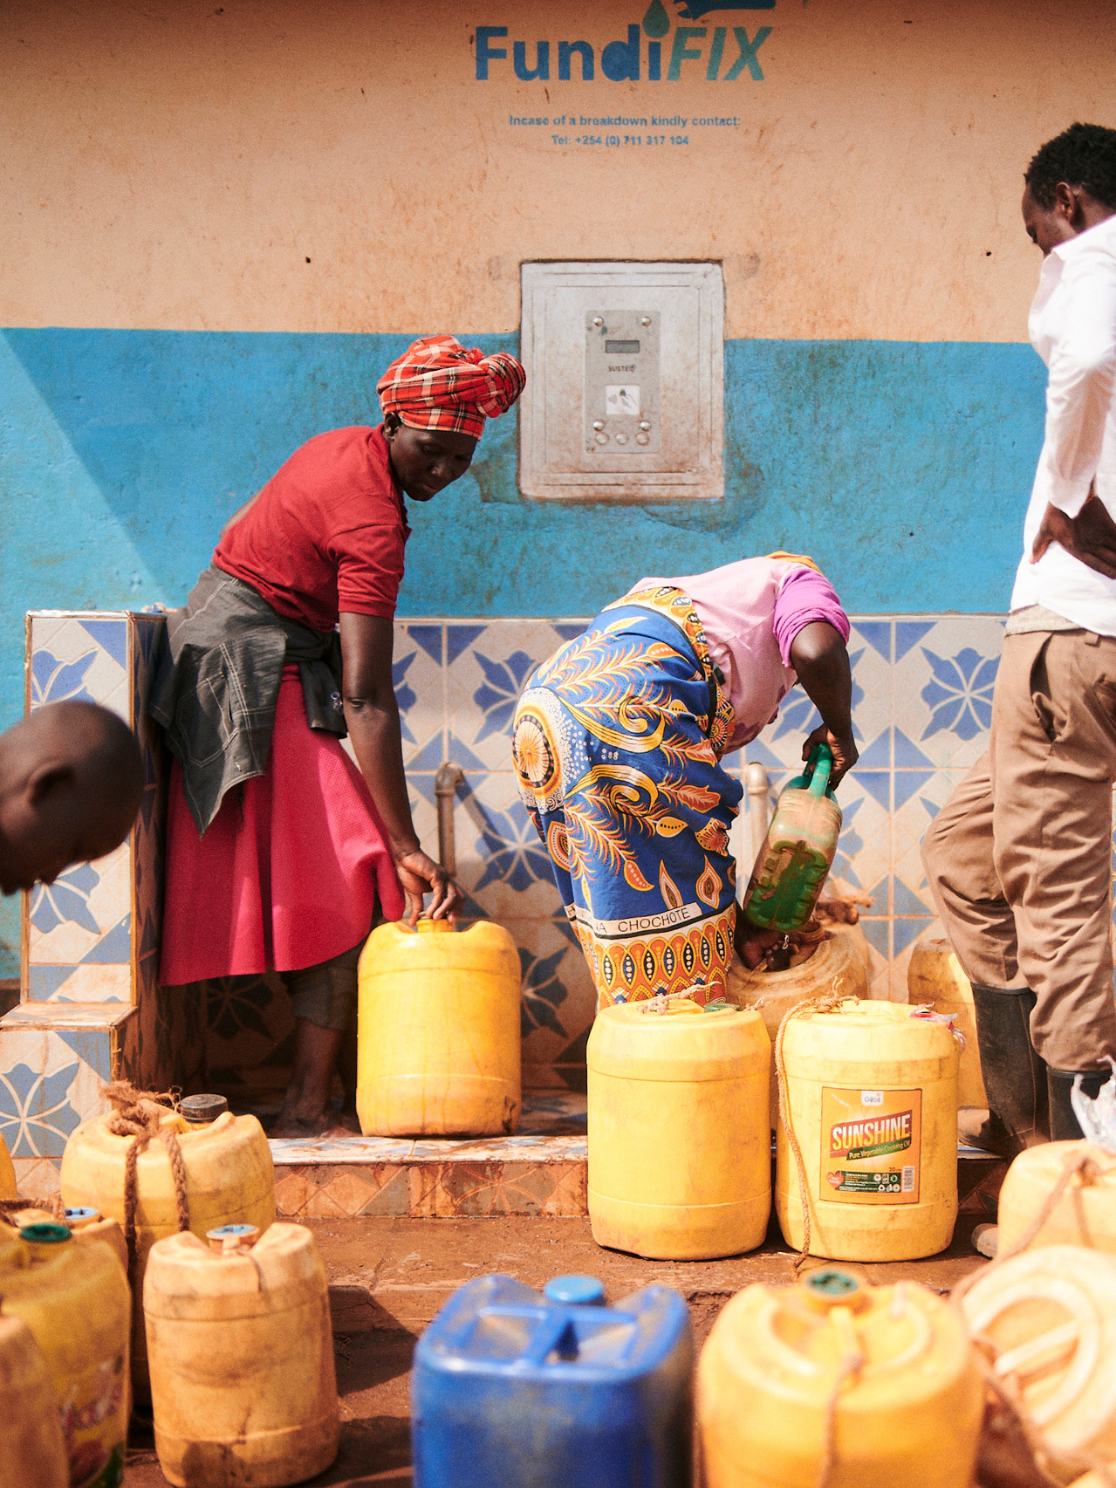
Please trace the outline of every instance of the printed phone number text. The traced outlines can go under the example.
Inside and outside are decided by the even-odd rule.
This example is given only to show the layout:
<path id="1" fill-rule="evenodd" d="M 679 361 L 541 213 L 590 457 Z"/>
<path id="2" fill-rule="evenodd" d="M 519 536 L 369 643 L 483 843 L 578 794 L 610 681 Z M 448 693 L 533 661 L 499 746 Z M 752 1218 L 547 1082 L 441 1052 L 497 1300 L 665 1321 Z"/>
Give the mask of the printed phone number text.
<path id="1" fill-rule="evenodd" d="M 689 142 L 688 135 L 598 135 L 591 134 L 569 135 L 551 134 L 552 142 L 556 145 L 568 145 L 572 143 L 577 145 L 610 147 L 678 145 L 687 146 Z"/>

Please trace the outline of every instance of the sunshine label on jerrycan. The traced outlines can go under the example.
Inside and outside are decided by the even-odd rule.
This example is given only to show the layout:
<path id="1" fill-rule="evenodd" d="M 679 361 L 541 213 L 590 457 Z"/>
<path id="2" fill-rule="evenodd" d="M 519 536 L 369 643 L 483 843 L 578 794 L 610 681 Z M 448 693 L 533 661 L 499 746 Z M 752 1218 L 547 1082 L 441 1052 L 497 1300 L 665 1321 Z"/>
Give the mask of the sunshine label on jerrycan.
<path id="1" fill-rule="evenodd" d="M 831 1192 L 826 1196 L 830 1201 L 865 1204 L 918 1204 L 921 1148 L 921 1090 L 853 1090 L 822 1087 L 821 1169 Z"/>

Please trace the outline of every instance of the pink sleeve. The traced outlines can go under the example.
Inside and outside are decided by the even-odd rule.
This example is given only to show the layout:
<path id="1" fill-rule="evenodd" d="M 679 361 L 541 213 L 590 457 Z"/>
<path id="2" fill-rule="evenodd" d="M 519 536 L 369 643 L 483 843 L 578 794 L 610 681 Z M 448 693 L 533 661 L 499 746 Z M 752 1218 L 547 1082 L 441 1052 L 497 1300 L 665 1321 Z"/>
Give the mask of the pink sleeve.
<path id="1" fill-rule="evenodd" d="M 809 623 L 821 621 L 832 625 L 847 643 L 850 632 L 850 625 L 836 592 L 825 576 L 808 567 L 798 567 L 789 572 L 776 599 L 773 620 L 774 633 L 784 665 L 791 666 L 790 651 L 794 638 Z"/>

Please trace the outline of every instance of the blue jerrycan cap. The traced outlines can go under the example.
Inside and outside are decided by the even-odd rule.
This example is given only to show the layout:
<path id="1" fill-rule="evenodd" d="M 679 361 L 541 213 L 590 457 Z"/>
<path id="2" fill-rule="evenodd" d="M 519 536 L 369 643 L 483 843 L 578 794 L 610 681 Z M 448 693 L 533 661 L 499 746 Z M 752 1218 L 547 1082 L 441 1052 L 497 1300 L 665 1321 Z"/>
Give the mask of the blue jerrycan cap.
<path id="1" fill-rule="evenodd" d="M 605 1290 L 600 1280 L 592 1276 L 579 1274 L 571 1274 L 552 1278 L 544 1287 L 544 1296 L 551 1302 L 568 1305 L 580 1305 L 603 1306 L 605 1301 Z"/>

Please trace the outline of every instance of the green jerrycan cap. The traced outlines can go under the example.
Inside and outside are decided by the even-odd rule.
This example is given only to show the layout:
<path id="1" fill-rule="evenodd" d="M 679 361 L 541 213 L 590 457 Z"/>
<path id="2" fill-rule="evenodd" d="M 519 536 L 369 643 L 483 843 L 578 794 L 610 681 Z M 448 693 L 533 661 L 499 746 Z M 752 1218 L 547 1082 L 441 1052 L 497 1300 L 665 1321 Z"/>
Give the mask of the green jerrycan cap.
<path id="1" fill-rule="evenodd" d="M 21 1228 L 20 1232 L 20 1238 L 34 1244 L 57 1244 L 71 1240 L 71 1232 L 66 1225 L 45 1222 L 28 1225 Z"/>
<path id="2" fill-rule="evenodd" d="M 832 749 L 827 744 L 817 744 L 811 750 L 804 772 L 788 782 L 784 790 L 799 789 L 809 789 L 812 795 L 818 797 L 827 796 L 835 799 L 835 791 L 828 785 L 834 764 Z"/>

